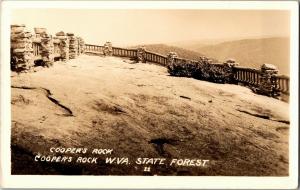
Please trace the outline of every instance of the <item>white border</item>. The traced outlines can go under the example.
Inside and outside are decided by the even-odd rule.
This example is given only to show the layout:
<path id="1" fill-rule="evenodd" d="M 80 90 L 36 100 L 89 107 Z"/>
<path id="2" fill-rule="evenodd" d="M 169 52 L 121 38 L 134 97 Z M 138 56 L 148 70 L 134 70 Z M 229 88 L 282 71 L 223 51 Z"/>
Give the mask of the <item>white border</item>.
<path id="1" fill-rule="evenodd" d="M 215 189 L 239 189 L 243 188 L 252 189 L 256 188 L 263 189 L 296 189 L 298 182 L 298 84 L 298 58 L 299 54 L 298 37 L 298 19 L 299 15 L 297 2 L 269 1 L 264 2 L 260 1 L 218 1 L 187 1 L 183 2 L 177 1 L 101 1 L 51 1 L 45 1 L 41 2 L 35 1 L 4 1 L 1 5 L 1 108 L 1 165 L 0 182 L 2 187 L 21 188 L 88 188 L 159 188 L 163 189 L 168 188 L 174 188 L 179 189 L 183 188 L 196 189 L 194 188 Z M 273 10 L 290 10 L 291 14 L 291 28 L 290 67 L 291 71 L 290 80 L 291 84 L 290 99 L 290 109 L 291 123 L 290 127 L 289 152 L 290 163 L 289 167 L 290 177 L 213 177 L 195 176 L 191 177 L 165 176 L 140 176 L 136 177 L 126 176 L 72 176 L 10 175 L 10 124 L 11 120 L 10 107 L 10 65 L 8 64 L 10 59 L 10 15 L 12 10 L 17 8 L 56 8 L 79 9 L 240 9 Z"/>

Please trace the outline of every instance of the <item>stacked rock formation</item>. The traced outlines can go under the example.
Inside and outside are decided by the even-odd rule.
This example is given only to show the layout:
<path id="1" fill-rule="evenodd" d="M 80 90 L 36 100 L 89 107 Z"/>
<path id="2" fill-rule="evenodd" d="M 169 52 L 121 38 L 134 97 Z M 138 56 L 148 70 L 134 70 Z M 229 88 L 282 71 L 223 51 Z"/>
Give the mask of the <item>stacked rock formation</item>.
<path id="1" fill-rule="evenodd" d="M 144 46 L 140 47 L 137 49 L 137 62 L 147 63 L 146 62 L 146 50 Z"/>
<path id="2" fill-rule="evenodd" d="M 34 66 L 51 66 L 55 60 L 53 59 L 60 60 L 58 59 L 65 61 L 71 58 L 74 58 L 84 52 L 85 45 L 83 39 L 79 37 L 75 37 L 72 33 L 57 32 L 55 38 L 48 34 L 45 28 L 34 28 L 35 33 L 33 36 L 30 32 L 26 31 L 25 25 L 11 25 L 11 69 L 18 72 L 30 70 Z"/>
<path id="3" fill-rule="evenodd" d="M 19 72 L 22 71 L 29 70 L 34 64 L 33 57 L 32 38 L 32 34 L 29 32 L 25 30 L 25 25 L 11 25 L 11 69 Z"/>
<path id="4" fill-rule="evenodd" d="M 46 66 L 48 67 L 52 65 L 54 61 L 54 48 L 53 39 L 51 35 L 47 34 L 47 32 L 45 28 L 34 28 L 36 35 L 40 36 L 41 40 L 41 55 L 44 65 L 42 66 Z"/>
<path id="5" fill-rule="evenodd" d="M 104 45 L 103 54 L 106 56 L 112 56 L 113 55 L 112 44 L 111 42 L 106 42 Z"/>
<path id="6" fill-rule="evenodd" d="M 59 41 L 59 46 L 61 58 L 64 62 L 65 61 L 69 60 L 69 39 L 63 31 L 56 33 L 57 40 L 58 38 L 60 42 Z"/>
<path id="7" fill-rule="evenodd" d="M 261 80 L 260 86 L 259 93 L 269 96 L 276 97 L 280 95 L 279 92 L 278 92 L 275 90 L 277 85 L 276 82 L 277 81 L 272 77 L 278 74 L 278 70 L 277 67 L 271 64 L 263 64 L 261 67 L 260 81 Z"/>
<path id="8" fill-rule="evenodd" d="M 77 37 L 75 37 L 73 33 L 67 33 L 67 35 L 69 39 L 69 58 L 72 59 L 76 58 L 78 54 L 78 42 Z"/>

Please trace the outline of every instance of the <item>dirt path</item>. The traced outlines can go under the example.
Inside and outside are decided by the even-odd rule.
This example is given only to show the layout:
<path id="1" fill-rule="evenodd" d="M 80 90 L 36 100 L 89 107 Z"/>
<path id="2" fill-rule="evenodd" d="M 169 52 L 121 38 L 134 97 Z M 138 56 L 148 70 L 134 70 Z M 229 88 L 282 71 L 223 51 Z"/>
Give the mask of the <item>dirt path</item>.
<path id="1" fill-rule="evenodd" d="M 17 75 L 13 72 L 12 79 L 12 154 L 13 174 L 51 174 L 148 175 L 221 175 L 274 176 L 288 175 L 288 145 L 289 123 L 289 105 L 278 100 L 254 94 L 247 88 L 234 85 L 210 83 L 189 78 L 179 78 L 169 76 L 165 68 L 151 64 L 131 64 L 129 60 L 111 57 L 100 57 L 84 55 L 66 63 L 56 62 L 53 67 L 40 69 L 36 72 Z M 138 157 L 191 158 L 210 159 L 210 164 L 206 167 L 169 167 L 162 165 L 153 167 L 151 172 L 145 172 L 139 166 L 127 165 L 105 165 L 100 163 L 96 165 L 60 164 L 49 164 L 34 162 L 34 157 L 37 153 L 48 154 L 51 146 L 63 147 L 113 148 L 113 156 L 128 157 L 131 161 Z M 105 160 L 103 156 L 98 160 Z"/>

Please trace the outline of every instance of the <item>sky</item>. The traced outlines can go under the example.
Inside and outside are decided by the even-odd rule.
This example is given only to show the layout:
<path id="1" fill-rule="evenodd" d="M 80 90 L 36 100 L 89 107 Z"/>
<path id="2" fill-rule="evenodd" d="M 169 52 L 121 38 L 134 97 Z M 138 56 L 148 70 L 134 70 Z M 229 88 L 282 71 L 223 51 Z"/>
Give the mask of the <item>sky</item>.
<path id="1" fill-rule="evenodd" d="M 11 24 L 25 24 L 28 29 L 33 31 L 33 27 L 45 27 L 51 35 L 60 31 L 71 32 L 78 36 L 82 36 L 86 43 L 101 45 L 110 40 L 113 44 L 122 46 L 129 45 L 157 43 L 166 43 L 188 41 L 195 41 L 221 39 L 239 39 L 280 36 L 281 37 L 289 37 L 290 29 L 289 12 L 278 10 L 181 10 L 140 10 L 125 10 L 77 9 L 20 9 L 12 11 L 11 20 Z"/>

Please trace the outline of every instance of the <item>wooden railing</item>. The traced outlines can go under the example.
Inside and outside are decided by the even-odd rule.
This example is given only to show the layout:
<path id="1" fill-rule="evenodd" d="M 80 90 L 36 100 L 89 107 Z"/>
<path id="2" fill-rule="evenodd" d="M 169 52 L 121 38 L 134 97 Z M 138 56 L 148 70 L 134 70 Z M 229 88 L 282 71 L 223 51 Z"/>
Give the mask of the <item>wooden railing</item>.
<path id="1" fill-rule="evenodd" d="M 238 67 L 234 67 L 234 78 L 236 81 L 237 82 L 242 83 L 246 85 L 249 85 L 258 87 L 260 86 L 262 82 L 261 77 L 261 70 L 254 69 L 248 68 Z M 273 75 L 270 80 L 271 80 L 274 85 L 275 83 L 275 90 L 282 93 L 286 95 L 289 95 L 289 90 L 290 80 L 288 76 L 282 75 Z"/>
<path id="2" fill-rule="evenodd" d="M 282 75 L 278 75 L 274 77 L 273 78 L 274 82 L 275 80 L 276 88 L 275 86 L 276 90 L 279 90 L 277 91 L 281 92 L 286 95 L 289 95 L 289 91 L 290 87 L 289 89 L 290 82 L 289 77 Z"/>
<path id="3" fill-rule="evenodd" d="M 129 49 L 116 47 L 112 47 L 112 50 L 113 56 L 124 57 L 128 57 L 130 58 L 137 57 L 137 50 L 135 49 Z"/>
<path id="4" fill-rule="evenodd" d="M 167 57 L 159 54 L 147 51 L 146 52 L 146 61 L 147 61 L 160 64 L 161 65 L 166 66 L 167 62 Z"/>
<path id="5" fill-rule="evenodd" d="M 104 46 L 93 45 L 89 44 L 85 44 L 85 52 L 96 53 L 98 53 L 103 54 Z"/>
<path id="6" fill-rule="evenodd" d="M 137 49 L 124 48 L 116 47 L 112 47 L 112 52 L 113 56 L 123 57 L 127 57 L 132 58 L 137 57 Z M 167 64 L 167 57 L 159 54 L 147 51 L 146 52 L 146 61 L 157 63 L 164 66 Z M 89 44 L 85 44 L 85 52 L 88 53 L 94 53 L 103 54 L 104 48 L 104 46 L 93 45 Z"/>
<path id="7" fill-rule="evenodd" d="M 252 85 L 256 86 L 260 85 L 261 82 L 260 77 L 261 71 L 259 70 L 249 68 L 239 67 L 235 66 L 234 69 L 233 74 L 234 72 L 234 78 L 236 82 L 241 83 L 248 85 Z"/>
<path id="8" fill-rule="evenodd" d="M 240 83 L 249 86 L 259 87 L 262 83 L 261 76 L 261 70 L 251 68 L 247 68 L 238 66 L 233 66 L 232 71 L 233 79 L 235 83 Z M 275 89 L 284 94 L 289 95 L 289 77 L 281 75 L 274 75 L 271 80 L 276 84 Z M 145 55 L 146 61 L 156 63 L 163 66 L 168 66 L 168 60 L 166 56 L 158 54 L 153 52 L 145 51 Z M 131 49 L 116 47 L 112 47 L 112 55 L 120 57 L 127 57 L 132 58 L 137 57 L 137 49 Z M 85 44 L 85 52 L 103 54 L 104 46 Z M 190 65 L 197 64 L 199 61 L 179 58 L 174 58 L 174 64 L 183 64 Z M 219 64 L 213 63 L 209 65 L 221 72 L 226 68 L 223 64 Z"/>

